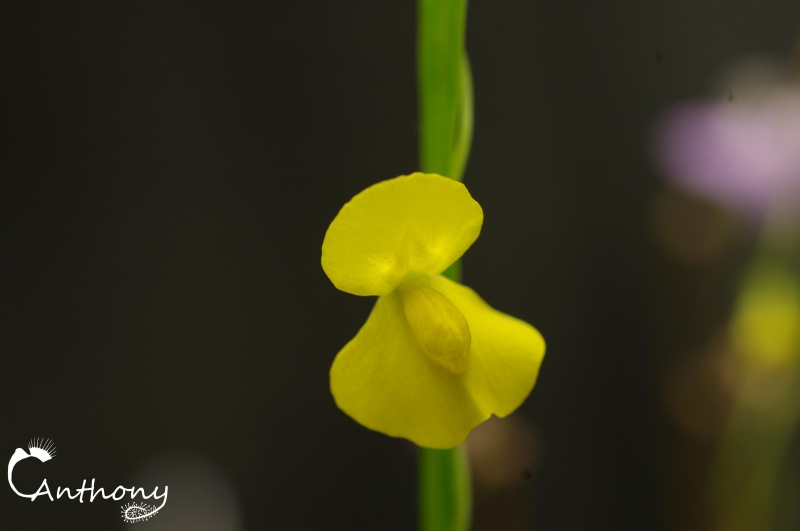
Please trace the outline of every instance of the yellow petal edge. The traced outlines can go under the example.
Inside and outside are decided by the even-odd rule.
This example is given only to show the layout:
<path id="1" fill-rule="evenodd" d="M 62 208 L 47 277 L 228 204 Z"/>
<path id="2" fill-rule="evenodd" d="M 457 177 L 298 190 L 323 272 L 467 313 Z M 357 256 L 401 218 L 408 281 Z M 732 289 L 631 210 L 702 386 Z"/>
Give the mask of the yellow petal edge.
<path id="1" fill-rule="evenodd" d="M 377 183 L 358 194 L 342 208 L 329 227 L 323 240 L 321 261 L 324 272 L 338 289 L 356 295 L 384 295 L 390 293 L 403 281 L 418 275 L 428 275 L 441 273 L 467 250 L 479 235 L 483 219 L 482 208 L 471 196 L 463 184 L 435 174 L 414 173 Z"/>

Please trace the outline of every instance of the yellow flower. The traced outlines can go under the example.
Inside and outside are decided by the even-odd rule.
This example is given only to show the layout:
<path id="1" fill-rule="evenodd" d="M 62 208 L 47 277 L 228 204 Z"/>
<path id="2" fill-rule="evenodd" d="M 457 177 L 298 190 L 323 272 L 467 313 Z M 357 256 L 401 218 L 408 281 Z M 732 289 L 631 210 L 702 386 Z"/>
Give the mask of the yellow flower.
<path id="1" fill-rule="evenodd" d="M 775 369 L 786 370 L 797 362 L 800 348 L 800 287 L 789 269 L 777 261 L 761 259 L 752 266 L 739 296 L 738 307 L 732 323 L 733 340 L 752 368 Z"/>
<path id="2" fill-rule="evenodd" d="M 471 430 L 493 414 L 503 418 L 520 406 L 534 386 L 545 349 L 541 334 L 527 323 L 492 309 L 472 290 L 439 275 L 462 255 L 479 235 L 483 219 L 482 209 L 461 183 L 437 175 L 417 173 L 377 183 L 360 193 L 344 206 L 328 228 L 322 247 L 322 267 L 337 289 L 356 295 L 379 297 L 362 330 L 337 354 L 330 372 L 331 391 L 339 408 L 364 426 L 391 436 L 408 438 L 419 446 L 450 449 L 464 441 Z"/>

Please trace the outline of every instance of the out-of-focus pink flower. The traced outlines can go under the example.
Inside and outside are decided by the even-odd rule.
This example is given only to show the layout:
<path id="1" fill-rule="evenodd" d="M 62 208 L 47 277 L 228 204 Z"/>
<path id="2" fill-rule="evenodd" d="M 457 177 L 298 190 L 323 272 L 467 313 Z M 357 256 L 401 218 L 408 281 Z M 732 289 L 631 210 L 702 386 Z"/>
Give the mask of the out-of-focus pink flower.
<path id="1" fill-rule="evenodd" d="M 790 217 L 800 209 L 800 91 L 783 88 L 773 88 L 766 93 L 760 92 L 756 99 L 734 97 L 721 101 L 693 101 L 680 104 L 668 111 L 656 126 L 653 149 L 655 162 L 666 177 L 685 189 L 724 204 L 752 221 L 761 221 L 768 215 L 783 219 Z"/>

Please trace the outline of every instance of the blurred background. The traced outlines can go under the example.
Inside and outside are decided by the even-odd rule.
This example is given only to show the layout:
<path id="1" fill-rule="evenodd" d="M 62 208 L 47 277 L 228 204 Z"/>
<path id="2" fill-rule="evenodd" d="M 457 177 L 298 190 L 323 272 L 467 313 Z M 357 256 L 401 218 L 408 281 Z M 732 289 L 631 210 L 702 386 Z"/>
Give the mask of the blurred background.
<path id="1" fill-rule="evenodd" d="M 323 234 L 340 207 L 368 184 L 417 170 L 414 2 L 7 2 L 0 9 L 0 122 L 2 128 L 3 310 L 0 449 L 9 457 L 33 437 L 52 438 L 59 454 L 45 465 L 27 459 L 14 470 L 17 487 L 32 493 L 45 476 L 53 490 L 96 478 L 98 487 L 170 485 L 167 507 L 140 529 L 365 529 L 407 530 L 415 528 L 415 447 L 366 430 L 336 409 L 327 386 L 331 360 L 363 323 L 374 301 L 336 291 L 318 265 Z M 713 486 L 727 469 L 738 448 L 725 433 L 742 429 L 759 410 L 782 411 L 787 394 L 763 400 L 740 416 L 741 363 L 733 356 L 729 331 L 746 273 L 763 246 L 765 224 L 668 179 L 670 167 L 658 164 L 659 127 L 675 104 L 692 99 L 739 105 L 739 87 L 725 73 L 755 53 L 788 66 L 800 24 L 800 4 L 786 0 L 560 1 L 471 2 L 467 40 L 475 83 L 475 137 L 465 182 L 486 213 L 483 233 L 464 258 L 464 281 L 497 308 L 534 324 L 549 347 L 535 391 L 517 414 L 477 429 L 470 438 L 476 493 L 476 530 L 696 530 L 736 528 L 717 515 L 720 506 L 741 506 Z M 6 488 L 0 490 L 0 528 L 15 529 L 121 529 L 120 502 L 27 501 Z M 796 458 L 772 461 L 769 470 L 798 470 Z M 779 525 L 741 529 L 789 529 L 798 521 L 788 514 Z M 798 328 L 790 313 L 785 327 L 790 337 Z M 774 495 L 768 505 L 785 515 Z M 783 430 L 784 450 L 794 431 Z"/>

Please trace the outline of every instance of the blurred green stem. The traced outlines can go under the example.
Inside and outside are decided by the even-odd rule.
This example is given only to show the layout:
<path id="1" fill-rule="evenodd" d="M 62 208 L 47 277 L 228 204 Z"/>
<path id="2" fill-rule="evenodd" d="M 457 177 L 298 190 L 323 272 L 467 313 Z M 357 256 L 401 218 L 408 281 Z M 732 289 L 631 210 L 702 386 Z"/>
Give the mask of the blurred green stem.
<path id="1" fill-rule="evenodd" d="M 421 172 L 440 174 L 461 181 L 468 158 L 471 144 L 473 121 L 473 104 L 471 75 L 464 44 L 467 6 L 466 0 L 418 0 L 418 46 L 417 50 Z M 471 517 L 471 482 L 465 446 L 450 449 L 419 448 L 419 507 L 420 529 L 424 531 L 465 531 L 469 529 Z M 443 275 L 455 281 L 460 281 L 460 265 L 457 261 Z"/>
<path id="2" fill-rule="evenodd" d="M 775 400 L 756 408 L 740 403 L 735 409 L 718 452 L 714 488 L 715 530 L 720 531 L 748 531 L 758 529 L 784 529 L 776 524 L 778 502 L 783 487 L 781 478 L 784 474 L 800 421 L 800 381 L 793 375 L 772 390 L 777 389 Z M 796 373 L 798 367 L 792 367 L 792 371 Z"/>

